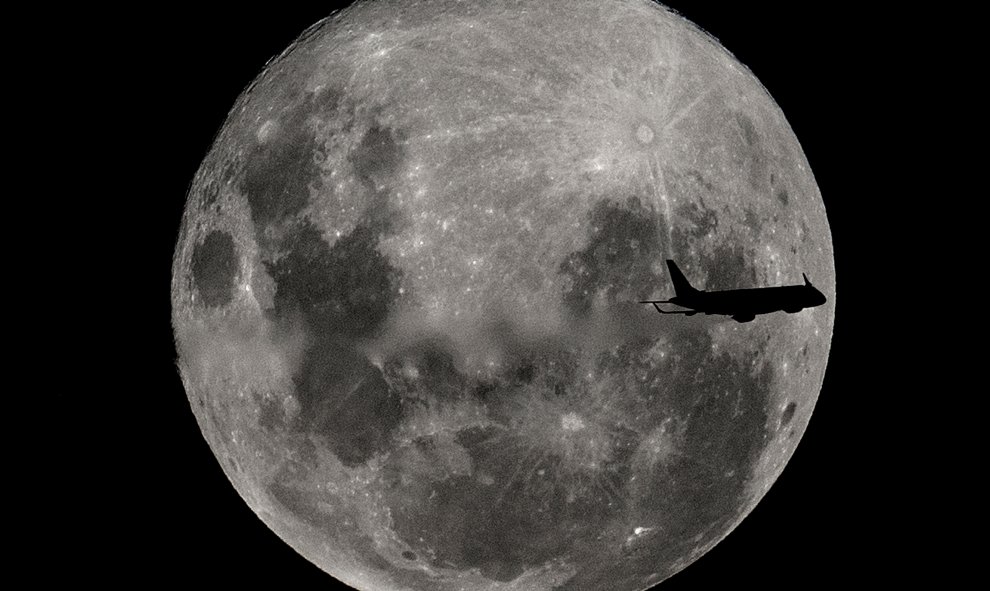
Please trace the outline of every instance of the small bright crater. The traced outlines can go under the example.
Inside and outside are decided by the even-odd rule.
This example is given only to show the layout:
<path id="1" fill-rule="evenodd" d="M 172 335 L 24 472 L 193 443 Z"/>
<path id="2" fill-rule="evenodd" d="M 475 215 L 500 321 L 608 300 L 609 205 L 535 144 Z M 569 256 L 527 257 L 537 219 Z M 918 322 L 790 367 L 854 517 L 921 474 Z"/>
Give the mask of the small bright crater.
<path id="1" fill-rule="evenodd" d="M 583 420 L 574 412 L 568 412 L 561 417 L 561 425 L 564 430 L 571 431 L 576 431 L 582 429 L 585 425 Z"/>
<path id="2" fill-rule="evenodd" d="M 258 130 L 256 135 L 258 143 L 264 144 L 270 141 L 278 130 L 278 124 L 272 120 L 267 120 Z"/>
<path id="3" fill-rule="evenodd" d="M 644 123 L 639 126 L 636 132 L 636 136 L 638 141 L 644 144 L 647 144 L 653 141 L 654 136 L 654 132 L 648 125 Z"/>

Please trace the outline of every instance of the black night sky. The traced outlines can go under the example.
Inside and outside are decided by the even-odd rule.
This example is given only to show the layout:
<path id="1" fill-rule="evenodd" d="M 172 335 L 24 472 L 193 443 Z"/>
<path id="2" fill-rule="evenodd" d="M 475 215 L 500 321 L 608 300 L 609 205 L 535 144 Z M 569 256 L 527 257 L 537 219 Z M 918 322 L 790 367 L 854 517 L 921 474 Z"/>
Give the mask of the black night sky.
<path id="1" fill-rule="evenodd" d="M 168 12 L 142 16 L 129 26 L 104 26 L 100 55 L 108 56 L 99 74 L 130 93 L 116 113 L 126 120 L 123 133 L 134 137 L 116 148 L 121 152 L 139 151 L 141 161 L 124 173 L 137 189 L 121 202 L 130 204 L 128 239 L 137 246 L 119 254 L 113 283 L 145 295 L 123 327 L 126 371 L 118 375 L 111 366 L 92 365 L 116 390 L 89 411 L 117 419 L 93 438 L 101 446 L 100 477 L 88 476 L 104 507 L 84 518 L 82 531 L 98 533 L 85 545 L 83 564 L 71 574 L 76 582 L 107 582 L 128 587 L 218 584 L 230 589 L 301 585 L 327 589 L 332 580 L 268 530 L 231 487 L 198 429 L 174 365 L 169 299 L 171 260 L 187 187 L 233 102 L 269 58 L 283 50 L 302 30 L 328 13 L 326 4 L 316 10 L 274 5 L 264 12 Z M 833 235 L 837 274 L 836 325 L 825 383 L 808 430 L 787 468 L 753 512 L 715 549 L 658 587 L 667 591 L 740 587 L 785 588 L 810 584 L 827 589 L 850 583 L 887 583 L 894 559 L 881 550 L 895 534 L 886 532 L 891 494 L 881 488 L 889 447 L 880 418 L 880 381 L 864 367 L 864 353 L 877 343 L 879 331 L 863 292 L 881 277 L 860 258 L 867 241 L 860 233 L 867 216 L 861 201 L 877 197 L 871 172 L 876 169 L 879 128 L 874 115 L 884 112 L 883 100 L 873 95 L 890 55 L 867 39 L 883 33 L 883 21 L 832 8 L 751 6 L 743 3 L 667 2 L 711 34 L 754 72 L 782 109 L 803 147 L 824 198 Z"/>

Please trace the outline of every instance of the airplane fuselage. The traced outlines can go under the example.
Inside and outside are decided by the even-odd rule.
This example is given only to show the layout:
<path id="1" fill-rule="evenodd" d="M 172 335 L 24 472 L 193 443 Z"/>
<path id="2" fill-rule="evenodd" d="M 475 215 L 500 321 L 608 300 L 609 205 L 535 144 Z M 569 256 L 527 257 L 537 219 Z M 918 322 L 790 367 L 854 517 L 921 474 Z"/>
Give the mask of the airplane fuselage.
<path id="1" fill-rule="evenodd" d="M 667 261 L 676 296 L 668 300 L 646 300 L 641 302 L 652 304 L 657 311 L 663 314 L 686 314 L 727 315 L 739 322 L 750 322 L 758 315 L 781 311 L 794 314 L 805 308 L 818 306 L 826 303 L 826 297 L 804 276 L 805 283 L 801 285 L 716 291 L 707 291 L 694 289 L 672 259 Z M 669 303 L 688 309 L 681 311 L 665 311 L 658 304 Z"/>
<path id="2" fill-rule="evenodd" d="M 781 311 L 795 313 L 805 308 L 817 306 L 824 302 L 824 296 L 812 286 L 800 285 L 789 286 L 715 291 L 700 291 L 687 295 L 678 295 L 670 299 L 669 302 L 705 314 L 716 314 L 745 317 Z"/>

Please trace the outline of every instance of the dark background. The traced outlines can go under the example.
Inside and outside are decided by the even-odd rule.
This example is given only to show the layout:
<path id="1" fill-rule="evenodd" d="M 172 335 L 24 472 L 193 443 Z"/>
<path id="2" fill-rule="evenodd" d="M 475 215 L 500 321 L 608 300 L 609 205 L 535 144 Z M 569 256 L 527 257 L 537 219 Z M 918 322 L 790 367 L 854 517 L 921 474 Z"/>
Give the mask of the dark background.
<path id="1" fill-rule="evenodd" d="M 116 168 L 123 200 L 113 202 L 118 222 L 112 237 L 96 236 L 96 243 L 107 249 L 106 277 L 112 306 L 123 300 L 129 307 L 116 345 L 125 370 L 93 365 L 111 391 L 89 407 L 114 420 L 89 437 L 103 447 L 88 466 L 76 466 L 96 490 L 102 507 L 85 511 L 87 537 L 73 551 L 85 557 L 73 575 L 76 580 L 176 586 L 218 583 L 230 588 L 306 584 L 328 589 L 333 581 L 269 531 L 233 490 L 199 431 L 177 374 L 170 318 L 171 261 L 187 187 L 236 98 L 270 58 L 283 50 L 301 31 L 327 14 L 330 8 L 306 10 L 278 4 L 262 13 L 233 7 L 230 12 L 179 11 L 103 19 L 89 34 L 92 52 L 81 56 L 93 70 L 92 85 L 110 84 L 102 107 L 121 128 L 110 157 L 125 164 Z M 814 6 L 782 8 L 706 2 L 667 3 L 713 35 L 759 78 L 785 113 L 808 158 L 824 198 L 833 235 L 837 272 L 837 320 L 825 383 L 809 427 L 791 462 L 760 504 L 723 542 L 660 587 L 665 590 L 712 589 L 729 585 L 782 588 L 809 582 L 826 589 L 852 583 L 888 583 L 899 559 L 890 548 L 898 535 L 888 527 L 894 499 L 884 485 L 893 448 L 879 411 L 887 384 L 878 374 L 887 363 L 877 352 L 884 330 L 871 314 L 870 289 L 887 246 L 873 216 L 877 173 L 884 173 L 882 115 L 890 110 L 881 91 L 895 46 L 884 42 L 892 23 L 866 14 Z"/>

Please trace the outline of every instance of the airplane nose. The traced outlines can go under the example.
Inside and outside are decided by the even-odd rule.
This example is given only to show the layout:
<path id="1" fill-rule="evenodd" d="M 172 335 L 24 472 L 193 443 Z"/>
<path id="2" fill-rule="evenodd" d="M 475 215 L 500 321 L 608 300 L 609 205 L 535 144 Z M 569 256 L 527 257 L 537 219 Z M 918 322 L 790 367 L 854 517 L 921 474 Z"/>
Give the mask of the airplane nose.
<path id="1" fill-rule="evenodd" d="M 826 296 L 817 288 L 809 285 L 809 292 L 806 297 L 808 302 L 808 306 L 818 306 L 824 304 L 827 300 Z"/>

